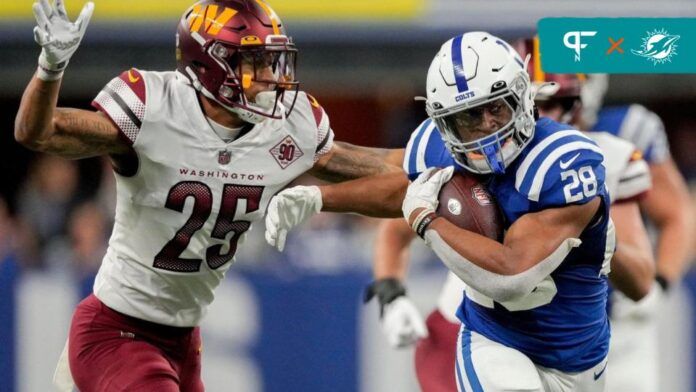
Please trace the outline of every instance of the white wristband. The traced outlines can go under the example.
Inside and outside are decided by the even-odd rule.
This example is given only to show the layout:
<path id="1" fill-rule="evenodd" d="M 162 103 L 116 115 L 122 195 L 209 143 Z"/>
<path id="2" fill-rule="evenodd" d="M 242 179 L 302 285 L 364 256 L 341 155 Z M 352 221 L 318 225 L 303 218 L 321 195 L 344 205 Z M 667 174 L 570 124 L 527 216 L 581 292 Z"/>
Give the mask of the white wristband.
<path id="1" fill-rule="evenodd" d="M 55 81 L 61 79 L 63 75 L 64 71 L 62 70 L 58 71 L 54 71 L 48 70 L 42 67 L 43 66 L 38 66 L 36 74 L 37 78 L 38 78 L 43 81 Z"/>

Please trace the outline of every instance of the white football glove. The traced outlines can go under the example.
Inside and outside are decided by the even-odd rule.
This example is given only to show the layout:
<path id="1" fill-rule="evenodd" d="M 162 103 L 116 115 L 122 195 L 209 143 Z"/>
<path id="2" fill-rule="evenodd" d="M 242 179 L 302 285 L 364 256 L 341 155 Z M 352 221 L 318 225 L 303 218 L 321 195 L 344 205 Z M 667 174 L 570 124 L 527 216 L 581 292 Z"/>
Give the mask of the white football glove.
<path id="1" fill-rule="evenodd" d="M 420 208 L 425 208 L 424 213 L 420 214 L 419 217 L 424 217 L 426 212 L 434 212 L 437 208 L 439 203 L 438 196 L 441 188 L 445 183 L 451 179 L 454 169 L 453 165 L 444 169 L 430 168 L 421 173 L 408 187 L 402 206 L 402 211 L 405 218 L 412 228 L 416 227 L 419 222 L 410 222 L 411 215 L 416 210 Z"/>
<path id="2" fill-rule="evenodd" d="M 78 47 L 88 25 L 94 9 L 94 2 L 86 3 L 74 24 L 68 19 L 63 0 L 55 0 L 54 5 L 50 5 L 48 0 L 40 0 L 32 5 L 37 24 L 34 30 L 34 37 L 37 43 L 43 48 L 39 60 L 39 67 L 38 78 L 48 81 L 59 79 L 69 60 Z"/>
<path id="3" fill-rule="evenodd" d="M 272 198 L 269 204 L 265 221 L 266 225 L 265 238 L 269 245 L 276 247 L 279 251 L 283 250 L 288 230 L 304 222 L 313 215 L 320 212 L 323 204 L 321 192 L 317 186 L 297 186 L 283 190 Z"/>
<path id="4" fill-rule="evenodd" d="M 384 314 L 381 323 L 382 329 L 390 345 L 394 348 L 403 348 L 408 347 L 414 344 L 420 339 L 428 336 L 427 328 L 422 317 L 410 299 L 405 296 L 400 296 L 384 306 Z"/>

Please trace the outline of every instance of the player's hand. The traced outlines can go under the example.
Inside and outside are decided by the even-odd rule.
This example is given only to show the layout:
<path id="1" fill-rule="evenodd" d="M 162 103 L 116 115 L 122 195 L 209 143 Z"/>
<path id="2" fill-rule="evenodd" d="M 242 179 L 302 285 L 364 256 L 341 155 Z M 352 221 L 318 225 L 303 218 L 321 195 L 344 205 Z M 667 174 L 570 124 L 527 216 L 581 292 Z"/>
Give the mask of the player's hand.
<path id="1" fill-rule="evenodd" d="M 51 5 L 48 0 L 40 0 L 32 5 L 37 24 L 33 31 L 36 42 L 43 48 L 38 62 L 40 67 L 39 77 L 44 76 L 43 80 L 56 80 L 67 65 L 71 57 L 78 47 L 88 25 L 94 9 L 94 2 L 86 2 L 80 14 L 74 23 L 69 20 L 65 9 L 64 0 L 57 0 Z"/>
<path id="2" fill-rule="evenodd" d="M 454 169 L 453 165 L 444 169 L 430 168 L 421 173 L 408 187 L 402 206 L 402 210 L 404 217 L 411 226 L 413 228 L 417 222 L 413 222 L 414 218 L 413 213 L 417 211 L 422 212 L 434 212 L 438 206 L 438 197 L 440 190 L 445 183 L 451 179 Z M 421 216 L 424 214 L 420 213 L 417 215 Z"/>
<path id="3" fill-rule="evenodd" d="M 422 317 L 412 302 L 408 297 L 403 296 L 396 299 L 384 307 L 384 315 L 382 319 L 382 329 L 385 334 L 390 345 L 395 348 L 403 348 L 408 347 L 414 344 L 419 340 L 428 336 L 427 328 Z"/>
<path id="4" fill-rule="evenodd" d="M 318 186 L 296 186 L 282 191 L 273 197 L 270 202 L 268 208 L 265 222 L 266 226 L 265 238 L 269 245 L 276 247 L 279 251 L 283 250 L 288 230 L 304 222 L 313 215 L 320 212 L 322 207 L 322 196 Z"/>
<path id="5" fill-rule="evenodd" d="M 379 300 L 381 327 L 390 345 L 395 348 L 404 348 L 412 345 L 420 339 L 428 336 L 427 328 L 422 317 L 410 299 L 406 295 L 405 287 L 396 279 L 388 278 L 390 279 L 381 279 L 374 282 L 367 288 L 364 299 L 366 303 L 372 298 L 376 296 Z"/>

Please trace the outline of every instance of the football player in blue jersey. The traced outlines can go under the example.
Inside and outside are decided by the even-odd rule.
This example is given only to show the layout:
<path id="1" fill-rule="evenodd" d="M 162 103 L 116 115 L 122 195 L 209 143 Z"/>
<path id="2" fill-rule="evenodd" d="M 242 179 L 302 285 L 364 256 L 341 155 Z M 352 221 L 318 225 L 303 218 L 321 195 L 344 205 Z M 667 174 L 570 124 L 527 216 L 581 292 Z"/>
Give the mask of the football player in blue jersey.
<path id="1" fill-rule="evenodd" d="M 404 167 L 408 169 L 408 180 L 401 174 L 376 176 L 332 186 L 290 188 L 278 193 L 270 203 L 266 222 L 268 243 L 282 248 L 287 231 L 318 211 L 351 211 L 374 216 L 395 216 L 400 204 L 404 218 L 455 274 L 467 284 L 466 294 L 457 314 L 463 324 L 457 345 L 456 379 L 460 391 L 603 391 L 609 338 L 609 325 L 606 314 L 607 276 L 615 242 L 613 226 L 609 217 L 609 199 L 604 183 L 605 171 L 602 152 L 593 141 L 569 126 L 546 119 L 536 120 L 531 83 L 522 58 L 504 41 L 485 32 L 471 32 L 451 39 L 442 46 L 428 71 L 426 109 L 430 118 L 415 130 L 407 147 Z M 449 180 L 454 170 L 466 170 L 484 176 L 486 189 L 495 196 L 503 212 L 507 230 L 503 244 L 458 227 L 435 214 L 440 187 Z"/>
<path id="2" fill-rule="evenodd" d="M 413 303 L 406 294 L 404 283 L 408 262 L 408 246 L 416 235 L 403 219 L 388 219 L 380 224 L 375 242 L 374 269 L 375 280 L 367 291 L 380 299 L 380 324 L 390 345 L 398 349 L 415 344 L 415 370 L 421 389 L 425 392 L 457 391 L 456 381 L 453 377 L 455 353 L 451 348 L 455 345 L 460 323 L 456 316 L 456 310 L 462 298 L 464 285 L 455 275 L 449 273 L 438 296 L 437 307 L 428 316 L 425 322 Z M 611 196 L 611 216 L 616 228 L 617 250 L 612 257 L 610 278 L 612 285 L 632 300 L 640 300 L 649 293 L 654 277 L 654 263 L 651 246 L 641 218 L 637 200 L 645 196 L 651 185 L 648 166 L 632 143 L 602 132 L 588 134 L 605 153 L 606 184 Z M 581 91 L 587 77 L 582 74 L 556 74 L 542 72 L 537 39 L 520 39 L 514 45 L 521 57 L 531 56 L 528 68 L 535 93 L 534 98 L 540 117 L 549 117 L 555 121 L 573 124 L 578 124 L 582 107 Z M 611 360 L 614 341 L 612 337 L 609 356 Z M 614 377 L 614 361 L 609 380 Z"/>
<path id="3" fill-rule="evenodd" d="M 610 391 L 648 392 L 665 388 L 660 379 L 660 352 L 670 350 L 659 346 L 659 334 L 670 334 L 670 331 L 660 330 L 658 325 L 659 309 L 663 307 L 666 293 L 670 287 L 678 283 L 690 258 L 690 248 L 694 234 L 693 213 L 686 184 L 671 156 L 664 125 L 658 115 L 641 105 L 635 104 L 609 107 L 599 110 L 607 87 L 606 75 L 591 75 L 583 90 L 583 101 L 587 102 L 583 111 L 585 126 L 592 131 L 605 131 L 632 142 L 644 151 L 645 159 L 649 165 L 653 180 L 653 187 L 646 197 L 639 200 L 640 208 L 656 229 L 656 281 L 647 297 L 638 303 L 628 300 L 619 293 L 613 293 L 610 297 L 610 316 L 614 332 L 611 344 L 612 373 L 607 382 Z"/>

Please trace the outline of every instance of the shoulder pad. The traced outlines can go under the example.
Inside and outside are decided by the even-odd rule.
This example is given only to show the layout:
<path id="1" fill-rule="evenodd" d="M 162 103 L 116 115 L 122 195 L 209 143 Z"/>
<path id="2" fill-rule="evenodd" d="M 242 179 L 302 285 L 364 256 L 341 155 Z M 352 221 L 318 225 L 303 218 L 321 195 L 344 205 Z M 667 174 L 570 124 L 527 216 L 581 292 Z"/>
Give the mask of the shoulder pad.
<path id="1" fill-rule="evenodd" d="M 93 101 L 92 106 L 103 112 L 110 118 L 131 144 L 134 143 L 140 130 L 145 113 L 146 103 L 146 86 L 143 74 L 135 69 L 130 69 L 112 80 L 104 87 Z"/>
<path id="2" fill-rule="evenodd" d="M 603 157 L 602 151 L 592 140 L 575 130 L 565 130 L 552 133 L 532 147 L 523 159 L 515 174 L 515 189 L 525 195 L 530 201 L 543 203 L 550 202 L 559 205 L 579 202 L 576 186 L 570 187 L 566 190 L 563 185 L 569 182 L 568 178 L 575 177 L 581 187 L 583 178 L 587 182 L 588 196 L 594 196 L 598 189 L 604 188 L 604 181 L 605 171 L 602 165 Z M 589 182 L 595 181 L 594 189 Z M 569 197 L 564 196 L 569 192 Z"/>
<path id="3" fill-rule="evenodd" d="M 454 165 L 454 160 L 445 145 L 434 122 L 430 119 L 427 119 L 417 127 L 411 136 L 405 151 L 403 164 L 403 168 L 410 180 L 414 180 L 422 172 L 431 167 L 444 167 Z"/>

